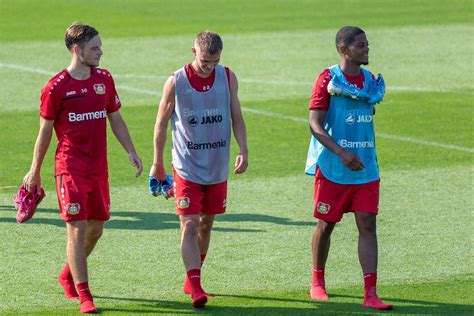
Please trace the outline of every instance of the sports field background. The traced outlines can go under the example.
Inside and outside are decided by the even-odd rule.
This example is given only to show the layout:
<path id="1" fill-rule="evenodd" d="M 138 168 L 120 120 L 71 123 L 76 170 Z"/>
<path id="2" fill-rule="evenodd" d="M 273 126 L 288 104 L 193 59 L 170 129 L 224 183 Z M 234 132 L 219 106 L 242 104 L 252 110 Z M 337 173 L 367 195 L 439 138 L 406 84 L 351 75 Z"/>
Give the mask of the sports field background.
<path id="1" fill-rule="evenodd" d="M 395 307 L 394 314 L 473 314 L 473 197 L 474 5 L 472 1 L 341 1 L 336 3 L 317 1 L 26 1 L 0 0 L 0 149 L 0 314 L 77 313 L 78 303 L 65 300 L 55 279 L 64 262 L 65 228 L 58 215 L 53 175 L 54 136 L 41 173 L 47 195 L 33 219 L 24 225 L 15 224 L 12 197 L 29 167 L 38 127 L 39 92 L 47 79 L 68 65 L 70 57 L 62 41 L 65 28 L 77 19 L 95 26 L 101 33 L 104 52 L 101 66 L 112 71 L 123 105 L 122 112 L 145 166 L 144 175 L 136 179 L 124 151 L 109 133 L 109 166 L 112 201 L 112 219 L 106 226 L 106 231 L 89 260 L 91 288 L 99 308 L 106 314 L 158 313 L 163 314 L 354 314 L 373 313 L 360 307 L 363 293 L 361 273 L 357 257 L 357 231 L 352 215 L 347 215 L 334 232 L 327 268 L 327 286 L 332 299 L 328 302 L 312 302 L 308 294 L 311 275 L 310 240 L 315 221 L 312 217 L 312 178 L 303 175 L 309 137 L 307 105 L 313 79 L 326 67 L 339 61 L 333 42 L 338 27 L 355 24 L 365 29 L 370 45 L 370 71 L 383 74 L 388 88 L 384 103 L 378 105 L 375 119 L 378 156 L 382 180 L 381 202 L 378 220 L 379 248 L 379 294 Z M 230 176 L 227 214 L 218 219 L 203 271 L 204 289 L 217 295 L 203 311 L 193 311 L 188 297 L 180 293 L 184 274 L 179 251 L 179 225 L 171 202 L 147 194 L 146 176 L 152 161 L 152 133 L 162 86 L 168 74 L 193 59 L 190 49 L 196 33 L 206 28 L 220 33 L 225 44 L 221 62 L 233 69 L 239 80 L 239 93 L 248 129 L 250 165 L 245 175 Z M 170 161 L 169 143 L 166 159 Z"/>

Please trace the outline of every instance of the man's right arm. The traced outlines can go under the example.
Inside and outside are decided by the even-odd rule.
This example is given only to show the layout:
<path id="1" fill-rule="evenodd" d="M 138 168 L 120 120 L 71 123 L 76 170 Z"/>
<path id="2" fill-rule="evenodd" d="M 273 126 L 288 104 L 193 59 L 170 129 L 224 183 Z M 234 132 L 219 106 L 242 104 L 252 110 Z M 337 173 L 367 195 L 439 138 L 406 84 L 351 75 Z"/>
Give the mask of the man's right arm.
<path id="1" fill-rule="evenodd" d="M 153 164 L 150 171 L 150 175 L 159 180 L 166 180 L 166 174 L 164 166 L 164 149 L 167 138 L 167 127 L 175 106 L 175 78 L 173 74 L 167 80 L 163 89 L 163 94 L 160 102 L 154 130 L 154 155 Z"/>
<path id="2" fill-rule="evenodd" d="M 353 171 L 362 170 L 364 167 L 362 162 L 357 156 L 346 150 L 337 144 L 324 128 L 324 123 L 329 106 L 331 97 L 328 92 L 328 85 L 332 78 L 331 73 L 329 69 L 325 69 L 316 79 L 313 86 L 309 106 L 309 125 L 312 135 L 324 146 L 339 157 L 342 163 L 348 168 Z"/>
<path id="3" fill-rule="evenodd" d="M 348 168 L 353 171 L 359 171 L 365 167 L 359 157 L 349 151 L 346 150 L 337 144 L 324 128 L 323 126 L 326 115 L 326 111 L 320 110 L 310 110 L 309 117 L 309 121 L 310 129 L 312 134 L 318 141 L 320 143 L 329 150 L 338 156 L 344 165 Z"/>
<path id="4" fill-rule="evenodd" d="M 25 176 L 23 180 L 23 184 L 28 191 L 30 191 L 36 187 L 38 191 L 41 186 L 41 176 L 40 176 L 42 164 L 47 151 L 49 147 L 50 141 L 52 136 L 52 132 L 54 124 L 54 120 L 45 119 L 40 115 L 40 126 L 34 149 L 32 163 L 29 172 Z"/>

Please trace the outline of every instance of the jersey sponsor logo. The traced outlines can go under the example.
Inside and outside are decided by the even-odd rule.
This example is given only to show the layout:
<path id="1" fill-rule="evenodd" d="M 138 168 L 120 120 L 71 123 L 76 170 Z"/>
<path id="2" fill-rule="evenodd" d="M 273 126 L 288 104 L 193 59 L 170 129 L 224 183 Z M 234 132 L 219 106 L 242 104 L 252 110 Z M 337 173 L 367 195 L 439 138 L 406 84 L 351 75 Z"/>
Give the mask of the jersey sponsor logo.
<path id="1" fill-rule="evenodd" d="M 74 95 L 77 93 L 75 92 L 77 91 L 74 90 L 66 92 L 66 96 L 69 96 Z"/>
<path id="2" fill-rule="evenodd" d="M 203 125 L 206 124 L 210 124 L 221 123 L 223 119 L 222 120 L 222 115 L 215 115 L 211 116 L 206 116 L 202 117 L 202 119 L 200 123 Z"/>
<path id="3" fill-rule="evenodd" d="M 331 208 L 330 204 L 325 203 L 321 202 L 318 202 L 317 207 L 317 209 L 318 213 L 323 214 L 328 214 Z"/>
<path id="4" fill-rule="evenodd" d="M 220 123 L 224 120 L 223 119 L 222 115 L 218 115 L 206 116 L 201 117 L 201 121 L 196 115 L 192 115 L 187 118 L 188 123 L 191 127 L 195 127 L 200 124 L 202 125 L 211 124 L 215 124 Z"/>
<path id="5" fill-rule="evenodd" d="M 192 116 L 194 115 L 198 117 L 207 116 L 212 116 L 220 114 L 218 108 L 211 108 L 202 110 L 194 111 L 196 110 L 191 110 L 187 108 L 186 107 L 183 111 L 183 115 L 186 117 Z"/>
<path id="6" fill-rule="evenodd" d="M 107 111 L 104 107 L 104 110 L 100 111 L 91 112 L 83 113 L 76 113 L 72 112 L 68 113 L 69 122 L 77 122 L 96 119 L 101 119 L 105 118 L 107 114 Z"/>
<path id="7" fill-rule="evenodd" d="M 349 125 L 350 125 L 354 124 L 355 120 L 355 115 L 350 113 L 346 115 L 345 119 L 345 123 Z"/>
<path id="8" fill-rule="evenodd" d="M 338 143 L 339 145 L 344 148 L 374 148 L 374 141 L 349 141 L 346 139 L 342 139 L 338 141 Z"/>
<path id="9" fill-rule="evenodd" d="M 187 146 L 188 149 L 197 150 L 206 150 L 222 148 L 227 146 L 227 141 L 222 139 L 216 142 L 202 143 L 194 143 L 190 141 L 188 141 Z"/>
<path id="10" fill-rule="evenodd" d="M 183 197 L 179 197 L 176 201 L 176 204 L 178 208 L 183 209 L 185 209 L 189 207 L 190 201 L 189 197 L 185 197 L 187 196 Z"/>
<path id="11" fill-rule="evenodd" d="M 199 124 L 199 120 L 197 116 L 193 115 L 188 117 L 188 124 L 193 127 L 197 126 Z"/>
<path id="12" fill-rule="evenodd" d="M 80 204 L 78 203 L 69 203 L 66 205 L 67 211 L 67 213 L 70 215 L 75 215 L 79 213 L 80 209 Z"/>
<path id="13" fill-rule="evenodd" d="M 350 113 L 346 115 L 345 119 L 345 123 L 349 125 L 353 125 L 355 123 L 371 123 L 373 120 L 373 116 L 371 115 L 363 115 Z"/>
<path id="14" fill-rule="evenodd" d="M 100 95 L 105 94 L 106 90 L 105 85 L 103 84 L 94 84 L 93 87 L 96 93 Z"/>
<path id="15" fill-rule="evenodd" d="M 212 108 L 198 111 L 187 109 L 183 109 L 183 114 L 187 119 L 189 125 L 194 127 L 200 124 L 202 125 L 209 124 L 217 124 L 223 122 L 223 116 L 219 112 L 218 108 Z"/>

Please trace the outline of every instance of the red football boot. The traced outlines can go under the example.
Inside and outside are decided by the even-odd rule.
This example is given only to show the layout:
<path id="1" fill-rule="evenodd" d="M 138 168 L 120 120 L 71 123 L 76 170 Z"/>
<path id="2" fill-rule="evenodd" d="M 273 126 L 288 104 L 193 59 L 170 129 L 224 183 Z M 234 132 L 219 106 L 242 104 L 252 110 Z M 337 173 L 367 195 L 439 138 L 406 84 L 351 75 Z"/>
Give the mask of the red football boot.
<path id="1" fill-rule="evenodd" d="M 329 299 L 329 295 L 327 293 L 325 288 L 325 284 L 320 282 L 313 282 L 311 286 L 310 293 L 311 299 L 320 301 L 324 301 Z"/>
<path id="2" fill-rule="evenodd" d="M 376 295 L 372 295 L 374 296 L 369 296 L 364 298 L 363 305 L 363 307 L 376 309 L 379 310 L 392 310 L 394 305 L 386 304 Z"/>

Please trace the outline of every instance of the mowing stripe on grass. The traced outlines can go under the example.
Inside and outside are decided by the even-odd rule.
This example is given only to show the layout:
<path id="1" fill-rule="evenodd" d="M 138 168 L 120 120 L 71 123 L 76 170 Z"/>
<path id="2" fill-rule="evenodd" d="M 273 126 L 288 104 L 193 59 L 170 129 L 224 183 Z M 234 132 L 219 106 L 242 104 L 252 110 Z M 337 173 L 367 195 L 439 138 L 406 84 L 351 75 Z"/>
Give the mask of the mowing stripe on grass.
<path id="1" fill-rule="evenodd" d="M 413 143 L 417 144 L 455 150 L 470 153 L 474 153 L 474 149 L 465 147 L 447 144 L 408 137 L 382 133 L 377 133 L 377 137 L 405 142 Z M 243 111 L 255 114 L 262 115 L 274 118 L 288 121 L 289 120 L 303 123 L 307 124 L 309 119 L 300 117 L 285 115 L 277 113 L 249 108 L 243 108 L 242 107 Z"/>
<path id="2" fill-rule="evenodd" d="M 378 133 L 378 137 L 383 138 L 429 146 L 455 150 L 470 153 L 474 153 L 474 149 L 465 147 L 431 141 L 397 135 Z M 306 118 L 297 117 L 280 114 L 272 112 L 243 107 L 242 110 L 246 112 L 262 115 L 284 120 L 289 120 L 297 122 L 307 123 L 308 122 Z M 20 65 L 0 63 L 0 67 L 9 68 L 21 71 L 43 74 L 53 76 L 55 73 L 44 69 L 27 67 Z M 153 90 L 136 88 L 127 85 L 119 84 L 117 88 L 142 94 L 161 96 L 161 93 Z M 404 91 L 435 91 L 439 92 L 441 90 L 424 90 L 424 88 L 420 88 L 414 87 L 410 88 L 404 87 L 394 87 L 395 90 Z M 136 76 L 140 76 L 142 75 L 127 74 L 129 75 L 122 75 L 126 77 Z M 254 81 L 261 83 L 268 83 L 268 81 Z M 120 74 L 113 76 L 120 79 Z"/>
<path id="3" fill-rule="evenodd" d="M 455 89 L 430 88 L 416 87 L 412 86 L 408 87 L 404 86 L 391 86 L 387 87 L 387 91 L 413 92 L 454 92 L 462 94 L 473 94 L 469 91 L 463 91 Z M 277 80 L 269 80 L 247 79 L 239 79 L 240 82 L 245 83 L 252 83 L 268 85 L 283 85 L 281 86 L 296 85 L 310 86 L 315 82 L 309 81 L 299 81 Z M 35 68 L 16 64 L 4 63 L 0 62 L 0 67 L 12 69 L 20 71 L 41 74 L 52 76 L 58 72 L 49 71 L 45 69 Z M 166 80 L 167 76 L 132 74 L 114 74 L 114 78 L 131 78 L 157 80 Z M 118 87 L 122 87 L 122 89 L 134 92 L 152 95 L 156 95 L 160 96 L 162 94 L 155 91 L 135 88 L 125 85 L 117 86 Z"/>

